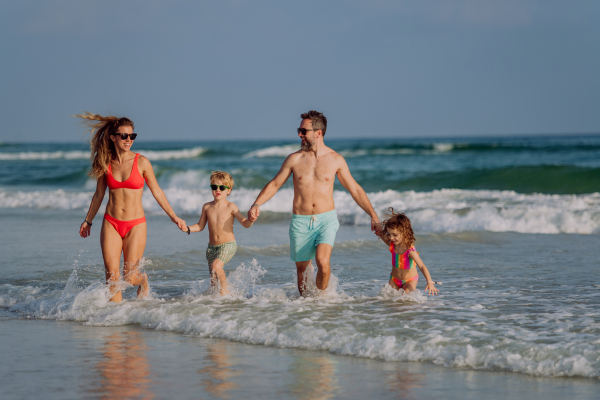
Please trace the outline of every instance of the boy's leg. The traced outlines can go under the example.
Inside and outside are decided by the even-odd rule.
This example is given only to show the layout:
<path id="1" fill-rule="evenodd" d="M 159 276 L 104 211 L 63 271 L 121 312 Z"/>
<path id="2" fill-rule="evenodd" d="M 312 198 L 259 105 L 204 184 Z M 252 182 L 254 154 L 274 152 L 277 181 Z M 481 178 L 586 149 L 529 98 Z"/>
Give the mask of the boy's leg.
<path id="1" fill-rule="evenodd" d="M 328 286 L 329 281 L 331 273 L 330 264 L 330 259 L 332 251 L 332 247 L 330 244 L 322 243 L 317 246 L 316 251 L 316 262 L 318 270 L 316 281 L 316 286 L 321 290 L 325 290 Z"/>
<path id="2" fill-rule="evenodd" d="M 227 286 L 227 282 L 226 275 L 224 271 L 224 267 L 225 263 L 219 259 L 215 259 L 211 265 L 211 285 L 215 286 L 218 280 L 220 287 L 220 292 L 223 296 L 223 294 L 228 294 Z"/>

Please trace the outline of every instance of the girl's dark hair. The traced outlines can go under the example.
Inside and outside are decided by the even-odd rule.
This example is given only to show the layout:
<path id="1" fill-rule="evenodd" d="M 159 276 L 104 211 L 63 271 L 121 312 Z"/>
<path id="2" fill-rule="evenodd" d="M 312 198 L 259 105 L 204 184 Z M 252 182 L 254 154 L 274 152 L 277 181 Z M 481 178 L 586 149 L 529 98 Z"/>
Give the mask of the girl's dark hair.
<path id="1" fill-rule="evenodd" d="M 381 234 L 387 234 L 387 229 L 398 230 L 402 235 L 405 246 L 408 248 L 412 247 L 416 240 L 414 234 L 409 218 L 403 213 L 395 213 L 392 207 L 390 207 L 387 212 L 388 219 L 384 220 L 383 224 L 384 228 L 384 232 Z"/>

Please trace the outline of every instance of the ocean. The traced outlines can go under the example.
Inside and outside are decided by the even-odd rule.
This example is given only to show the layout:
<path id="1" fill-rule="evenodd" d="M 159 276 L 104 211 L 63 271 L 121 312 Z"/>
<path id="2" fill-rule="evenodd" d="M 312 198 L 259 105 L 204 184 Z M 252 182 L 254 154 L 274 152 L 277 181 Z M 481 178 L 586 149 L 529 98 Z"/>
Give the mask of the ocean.
<path id="1" fill-rule="evenodd" d="M 417 238 L 415 245 L 434 280 L 441 281 L 439 296 L 425 296 L 422 276 L 416 291 L 407 295 L 386 286 L 391 268 L 388 248 L 370 232 L 369 219 L 337 181 L 333 195 L 341 226 L 333 249 L 331 285 L 322 296 L 298 297 L 294 264 L 289 258 L 289 227 L 293 194 L 291 179 L 261 210 L 260 220 L 248 230 L 235 223 L 238 252 L 226 267 L 232 295 L 220 298 L 208 292 L 209 276 L 205 255 L 208 233 L 184 234 L 165 215 L 146 188 L 142 199 L 149 227 L 143 267 L 150 279 L 151 298 L 138 301 L 134 288 L 125 289 L 122 304 L 109 303 L 98 236 L 103 207 L 95 218 L 90 239 L 78 235 L 96 184 L 87 177 L 90 150 L 85 143 L 0 143 L 0 323 L 4 358 L 0 371 L 0 398 L 254 398 L 480 398 L 487 395 L 518 398 L 597 398 L 600 386 L 600 134 L 492 138 L 325 140 L 326 144 L 344 156 L 356 181 L 365 189 L 375 209 L 382 214 L 390 206 L 409 215 Z M 286 156 L 299 148 L 299 141 L 251 141 L 145 142 L 140 134 L 132 149 L 150 158 L 158 180 L 175 212 L 189 224 L 197 223 L 203 203 L 212 200 L 208 179 L 213 169 L 231 172 L 236 183 L 229 199 L 246 211 L 262 187 L 276 174 Z"/>

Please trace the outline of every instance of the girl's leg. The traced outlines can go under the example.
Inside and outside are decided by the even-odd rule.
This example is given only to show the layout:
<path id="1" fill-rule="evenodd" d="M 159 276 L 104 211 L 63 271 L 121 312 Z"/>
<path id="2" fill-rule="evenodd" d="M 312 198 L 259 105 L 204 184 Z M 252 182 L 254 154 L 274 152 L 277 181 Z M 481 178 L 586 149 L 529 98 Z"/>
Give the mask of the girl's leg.
<path id="1" fill-rule="evenodd" d="M 100 241 L 105 268 L 106 276 L 106 281 L 109 287 L 111 297 L 109 301 L 120 302 L 122 299 L 121 291 L 117 289 L 117 283 L 120 278 L 120 261 L 123 245 L 123 241 L 120 236 L 111 224 L 105 219 L 103 219 L 100 236 Z"/>
<path id="2" fill-rule="evenodd" d="M 211 265 L 212 274 L 211 275 L 211 283 L 214 287 L 218 281 L 220 285 L 220 291 L 221 295 L 229 294 L 227 288 L 227 284 L 226 275 L 224 271 L 224 262 L 219 259 L 215 259 Z"/>
<path id="3" fill-rule="evenodd" d="M 149 294 L 148 278 L 146 273 L 140 273 L 139 268 L 139 261 L 143 256 L 146 244 L 147 230 L 147 225 L 145 222 L 133 227 L 127 234 L 123 240 L 124 268 L 124 277 L 127 282 L 134 286 L 138 286 L 137 297 L 142 298 Z"/>
<path id="4" fill-rule="evenodd" d="M 404 283 L 402 287 L 404 290 L 406 294 L 407 294 L 415 290 L 416 290 L 417 285 L 417 281 L 416 279 Z"/>
<path id="5" fill-rule="evenodd" d="M 390 279 L 389 282 L 389 284 L 393 289 L 398 290 L 401 288 L 395 283 L 393 279 Z"/>

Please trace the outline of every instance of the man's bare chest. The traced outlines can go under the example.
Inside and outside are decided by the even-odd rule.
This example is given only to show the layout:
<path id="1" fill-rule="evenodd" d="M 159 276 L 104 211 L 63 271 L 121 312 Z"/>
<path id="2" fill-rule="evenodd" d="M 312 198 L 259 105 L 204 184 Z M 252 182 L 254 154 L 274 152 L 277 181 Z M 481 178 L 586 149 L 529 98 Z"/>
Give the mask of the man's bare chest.
<path id="1" fill-rule="evenodd" d="M 335 164 L 331 162 L 326 162 L 312 161 L 314 162 L 298 163 L 293 169 L 294 182 L 301 184 L 312 183 L 333 183 L 337 170 L 337 168 Z"/>

